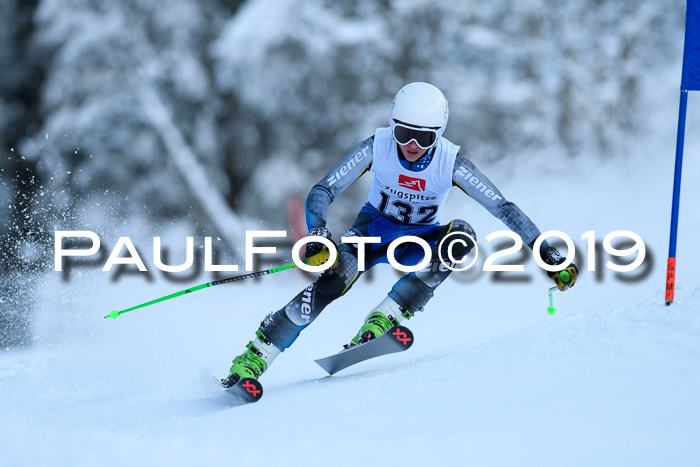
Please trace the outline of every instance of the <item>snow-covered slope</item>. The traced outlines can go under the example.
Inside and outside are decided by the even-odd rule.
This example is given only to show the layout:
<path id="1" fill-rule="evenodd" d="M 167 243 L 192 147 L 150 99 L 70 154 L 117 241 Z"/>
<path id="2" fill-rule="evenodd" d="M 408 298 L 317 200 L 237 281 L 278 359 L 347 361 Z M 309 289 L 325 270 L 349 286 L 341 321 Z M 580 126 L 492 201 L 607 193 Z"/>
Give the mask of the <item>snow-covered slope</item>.
<path id="1" fill-rule="evenodd" d="M 257 318 L 254 313 L 239 309 L 212 313 L 208 310 L 156 310 L 107 323 L 89 339 L 3 353 L 0 369 L 0 409 L 4 423 L 0 443 L 4 465 L 199 465 L 223 462 L 258 465 L 412 465 L 457 463 L 463 465 L 692 465 L 700 459 L 697 437 L 700 427 L 700 374 L 700 293 L 697 287 L 680 287 L 677 306 L 664 308 L 660 294 L 632 304 L 593 311 L 569 313 L 563 309 L 549 317 L 541 306 L 537 321 L 511 334 L 481 342 L 467 318 L 451 325 L 466 337 L 461 341 L 437 338 L 438 327 L 416 326 L 416 345 L 408 352 L 363 363 L 329 378 L 311 360 L 330 352 L 349 336 L 354 327 L 338 328 L 339 316 L 325 318 L 279 360 L 264 379 L 266 395 L 258 404 L 232 408 L 225 394 L 208 380 L 212 374 L 221 374 Z M 351 321 L 358 325 L 364 310 L 353 310 Z M 451 313 L 435 312 L 434 319 L 443 320 Z M 97 312 L 88 325 L 98 325 Z"/>

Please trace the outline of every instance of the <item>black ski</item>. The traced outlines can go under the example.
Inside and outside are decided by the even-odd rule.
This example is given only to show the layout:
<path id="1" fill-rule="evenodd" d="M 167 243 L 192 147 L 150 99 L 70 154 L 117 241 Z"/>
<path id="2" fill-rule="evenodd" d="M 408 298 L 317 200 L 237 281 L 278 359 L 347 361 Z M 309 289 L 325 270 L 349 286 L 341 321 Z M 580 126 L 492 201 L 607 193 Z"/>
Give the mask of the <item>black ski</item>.
<path id="1" fill-rule="evenodd" d="M 390 329 L 385 333 L 379 337 L 362 344 L 353 345 L 343 350 L 338 353 L 315 361 L 320 366 L 331 375 L 348 367 L 357 363 L 379 356 L 406 350 L 412 346 L 414 338 L 411 331 L 407 328 L 403 326 L 397 326 Z"/>
<path id="2" fill-rule="evenodd" d="M 215 382 L 235 398 L 237 402 L 244 403 L 250 403 L 257 402 L 263 396 L 263 388 L 259 381 L 253 378 L 242 378 L 234 385 L 230 387 L 225 386 L 221 381 L 215 377 L 212 377 Z"/>

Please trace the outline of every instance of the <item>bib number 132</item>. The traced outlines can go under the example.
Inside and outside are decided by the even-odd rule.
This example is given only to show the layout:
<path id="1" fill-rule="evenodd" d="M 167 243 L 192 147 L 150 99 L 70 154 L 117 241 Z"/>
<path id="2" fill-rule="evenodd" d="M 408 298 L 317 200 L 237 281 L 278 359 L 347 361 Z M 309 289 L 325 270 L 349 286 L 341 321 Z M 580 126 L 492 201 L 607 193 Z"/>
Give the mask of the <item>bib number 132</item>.
<path id="1" fill-rule="evenodd" d="M 438 205 L 420 206 L 417 211 L 416 216 L 419 220 L 412 220 L 412 215 L 414 210 L 414 206 L 406 202 L 398 200 L 389 203 L 390 198 L 387 193 L 380 191 L 381 201 L 378 209 L 383 213 L 396 219 L 403 224 L 429 224 L 434 223 L 438 209 Z"/>

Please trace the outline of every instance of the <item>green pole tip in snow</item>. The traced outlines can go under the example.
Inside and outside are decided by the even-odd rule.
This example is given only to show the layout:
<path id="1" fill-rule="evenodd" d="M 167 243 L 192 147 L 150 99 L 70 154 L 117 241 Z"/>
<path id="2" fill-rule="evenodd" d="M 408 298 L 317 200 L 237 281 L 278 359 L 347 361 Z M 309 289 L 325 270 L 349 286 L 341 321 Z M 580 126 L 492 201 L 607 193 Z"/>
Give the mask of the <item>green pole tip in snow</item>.
<path id="1" fill-rule="evenodd" d="M 553 306 L 553 300 L 552 295 L 553 291 L 558 289 L 559 288 L 555 286 L 551 288 L 548 290 L 549 305 L 547 309 L 547 313 L 550 315 L 554 315 L 556 312 L 556 307 Z"/>
<path id="2" fill-rule="evenodd" d="M 104 318 L 108 318 L 117 319 L 117 318 L 119 315 L 120 314 L 118 310 L 111 310 L 109 314 L 104 317 Z"/>

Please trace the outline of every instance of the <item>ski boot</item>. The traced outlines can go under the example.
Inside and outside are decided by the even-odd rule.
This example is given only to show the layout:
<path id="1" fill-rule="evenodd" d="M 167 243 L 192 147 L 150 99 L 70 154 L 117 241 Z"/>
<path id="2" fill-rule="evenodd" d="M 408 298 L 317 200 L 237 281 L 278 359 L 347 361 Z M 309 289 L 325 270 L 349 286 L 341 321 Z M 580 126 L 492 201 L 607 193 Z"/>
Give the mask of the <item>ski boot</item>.
<path id="1" fill-rule="evenodd" d="M 272 362 L 281 352 L 264 334 L 259 328 L 256 332 L 256 340 L 249 342 L 244 353 L 234 358 L 227 378 L 221 380 L 221 384 L 226 388 L 233 387 L 241 378 L 252 378 L 257 380 L 267 369 Z"/>
<path id="2" fill-rule="evenodd" d="M 393 327 L 398 325 L 403 321 L 411 318 L 413 313 L 397 304 L 394 300 L 387 296 L 365 319 L 365 322 L 359 331 L 353 338 L 350 344 L 346 344 L 343 348 L 347 348 L 367 342 L 380 336 Z"/>

